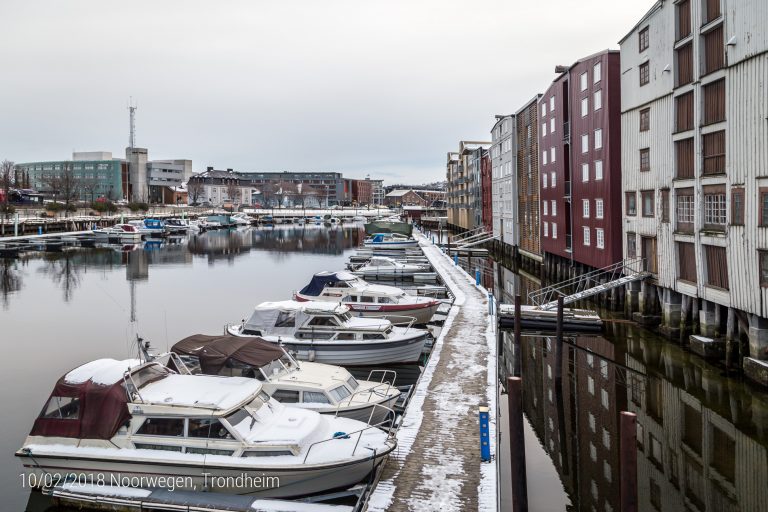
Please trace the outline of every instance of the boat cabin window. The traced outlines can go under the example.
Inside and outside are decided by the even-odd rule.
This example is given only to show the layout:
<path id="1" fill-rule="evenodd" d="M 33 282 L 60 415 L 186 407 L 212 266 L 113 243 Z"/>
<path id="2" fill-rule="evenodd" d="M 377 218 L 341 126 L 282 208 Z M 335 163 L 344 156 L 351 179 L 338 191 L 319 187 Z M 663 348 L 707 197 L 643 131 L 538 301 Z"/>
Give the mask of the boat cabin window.
<path id="1" fill-rule="evenodd" d="M 284 369 L 283 365 L 281 364 L 279 360 L 275 360 L 261 367 L 260 366 L 261 372 L 258 372 L 258 379 L 263 380 L 261 373 L 262 373 L 268 377 L 274 375 L 281 373 Z"/>
<path id="2" fill-rule="evenodd" d="M 184 435 L 184 419 L 180 418 L 147 418 L 136 433 L 137 435 L 160 436 L 167 436 L 180 437 Z"/>
<path id="3" fill-rule="evenodd" d="M 177 446 L 163 445 L 143 443 L 134 443 L 135 449 L 160 450 L 167 451 L 182 452 L 182 446 Z"/>
<path id="4" fill-rule="evenodd" d="M 201 454 L 208 455 L 206 454 L 215 455 L 220 455 L 229 456 L 233 455 L 234 451 L 232 450 L 225 450 L 206 448 L 186 447 L 186 453 Z"/>
<path id="5" fill-rule="evenodd" d="M 73 397 L 52 396 L 44 408 L 41 412 L 40 417 L 54 419 L 71 419 L 75 420 L 79 418 L 79 398 Z"/>
<path id="6" fill-rule="evenodd" d="M 337 387 L 330 390 L 330 395 L 335 401 L 339 402 L 351 395 L 350 391 L 346 387 L 342 385 Z"/>
<path id="7" fill-rule="evenodd" d="M 289 311 L 280 311 L 278 315 L 277 319 L 275 323 L 275 327 L 295 327 L 295 312 Z"/>
<path id="8" fill-rule="evenodd" d="M 169 370 L 157 364 L 150 364 L 152 365 L 145 366 L 139 370 L 131 374 L 131 381 L 139 388 L 140 388 L 149 383 L 163 378 L 169 374 Z"/>
<path id="9" fill-rule="evenodd" d="M 220 423 L 218 419 L 208 418 L 190 418 L 188 421 L 188 437 L 197 438 L 220 439 L 234 439 L 227 429 Z"/>
<path id="10" fill-rule="evenodd" d="M 339 340 L 354 340 L 357 338 L 356 337 L 355 333 L 347 332 L 342 332 L 337 335 L 336 339 Z"/>
<path id="11" fill-rule="evenodd" d="M 321 340 L 330 340 L 335 334 L 331 332 L 298 332 L 296 336 L 298 339 Z"/>
<path id="12" fill-rule="evenodd" d="M 324 403 L 329 404 L 330 402 L 328 398 L 324 393 L 320 392 L 316 392 L 304 391 L 303 394 L 303 402 L 308 403 Z"/>
<path id="13" fill-rule="evenodd" d="M 263 333 L 259 330 L 245 329 L 245 327 L 242 331 L 242 334 L 248 335 L 261 336 L 262 334 Z"/>
<path id="14" fill-rule="evenodd" d="M 256 420 L 244 409 L 240 409 L 225 417 L 226 420 L 233 428 L 237 429 L 238 426 L 246 420 L 250 421 L 249 422 L 247 428 L 249 428 Z"/>
<path id="15" fill-rule="evenodd" d="M 375 299 L 373 298 L 375 297 L 367 296 L 361 296 L 360 298 L 360 302 L 365 303 L 373 303 Z"/>
<path id="16" fill-rule="evenodd" d="M 278 389 L 273 393 L 272 398 L 273 398 L 282 403 L 299 403 L 299 391 Z"/>
<path id="17" fill-rule="evenodd" d="M 342 300 L 342 302 L 348 303 L 357 302 L 357 297 L 355 296 L 345 296 Z"/>
<path id="18" fill-rule="evenodd" d="M 338 281 L 334 283 L 329 283 L 327 287 L 336 288 L 348 288 L 349 286 L 347 282 L 343 281 Z"/>
<path id="19" fill-rule="evenodd" d="M 350 376 L 348 380 L 347 379 L 347 383 L 351 390 L 355 391 L 359 387 L 359 383 L 357 381 L 354 377 L 355 376 Z"/>
<path id="20" fill-rule="evenodd" d="M 378 299 L 378 303 L 385 304 L 389 304 L 394 302 L 390 299 L 391 298 L 386 297 L 379 297 Z"/>
<path id="21" fill-rule="evenodd" d="M 333 317 L 319 316 L 311 319 L 308 325 L 313 326 L 338 326 L 339 324 Z"/>
<path id="22" fill-rule="evenodd" d="M 383 335 L 385 334 L 377 333 L 364 333 L 363 336 L 363 340 L 376 340 L 385 339 L 387 338 Z"/>
<path id="23" fill-rule="evenodd" d="M 286 455 L 291 456 L 294 454 L 290 451 L 286 450 L 250 450 L 243 453 L 242 457 L 260 457 L 281 456 Z"/>

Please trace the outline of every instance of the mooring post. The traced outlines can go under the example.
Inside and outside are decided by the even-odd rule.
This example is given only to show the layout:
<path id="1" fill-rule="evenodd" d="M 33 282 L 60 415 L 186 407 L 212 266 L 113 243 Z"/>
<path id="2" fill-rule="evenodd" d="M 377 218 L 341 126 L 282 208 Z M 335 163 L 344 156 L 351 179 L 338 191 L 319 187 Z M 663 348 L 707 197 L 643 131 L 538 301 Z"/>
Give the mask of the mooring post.
<path id="1" fill-rule="evenodd" d="M 633 412 L 622 411 L 620 415 L 620 486 L 621 512 L 638 512 L 637 466 L 636 421 L 636 416 Z"/>
<path id="2" fill-rule="evenodd" d="M 521 377 L 508 377 L 507 384 L 509 415 L 509 421 L 510 457 L 513 510 L 515 512 L 527 512 L 528 508 L 527 495 L 527 478 L 525 452 L 523 424 L 522 381 Z"/>
<path id="3" fill-rule="evenodd" d="M 453 255 L 454 263 L 454 265 L 458 265 L 458 253 L 457 253 Z"/>
<path id="4" fill-rule="evenodd" d="M 38 226 L 38 235 L 42 235 L 43 234 L 43 230 L 42 226 Z"/>
<path id="5" fill-rule="evenodd" d="M 480 441 L 481 453 L 481 462 L 491 462 L 489 428 L 489 408 L 486 406 L 481 406 L 479 409 Z"/>
<path id="6" fill-rule="evenodd" d="M 478 287 L 481 283 L 481 277 L 479 268 L 476 268 L 475 271 L 475 278 L 476 284 Z"/>
<path id="7" fill-rule="evenodd" d="M 521 297 L 518 293 L 515 297 L 514 312 L 514 333 L 515 343 L 521 344 Z"/>
<path id="8" fill-rule="evenodd" d="M 18 236 L 19 220 L 19 216 L 18 211 L 16 214 L 15 212 L 14 223 L 14 235 L 15 237 Z"/>
<path id="9" fill-rule="evenodd" d="M 564 299 L 562 295 L 560 295 L 557 300 L 557 309 L 556 332 L 556 341 L 558 345 L 561 345 L 563 341 L 563 324 L 564 320 L 563 316 L 564 312 Z"/>
<path id="10" fill-rule="evenodd" d="M 488 292 L 488 296 L 489 316 L 494 316 L 495 311 L 494 308 L 494 295 L 490 292 Z"/>

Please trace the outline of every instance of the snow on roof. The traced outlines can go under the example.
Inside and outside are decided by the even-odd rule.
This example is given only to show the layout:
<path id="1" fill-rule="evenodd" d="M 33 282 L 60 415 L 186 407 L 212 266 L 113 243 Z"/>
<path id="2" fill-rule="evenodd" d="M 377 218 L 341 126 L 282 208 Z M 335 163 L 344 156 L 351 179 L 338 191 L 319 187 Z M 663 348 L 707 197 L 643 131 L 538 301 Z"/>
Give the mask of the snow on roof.
<path id="1" fill-rule="evenodd" d="M 386 197 L 399 197 L 404 195 L 413 190 L 411 189 L 396 189 L 394 190 L 393 190 L 387 194 L 386 193 Z"/>
<path id="2" fill-rule="evenodd" d="M 202 375 L 181 375 L 171 374 L 157 381 L 149 383 L 140 389 L 140 396 L 143 401 L 161 405 L 215 408 L 221 410 L 229 409 L 243 403 L 260 392 L 262 386 L 261 382 L 256 379 L 241 377 L 226 377 Z"/>
<path id="3" fill-rule="evenodd" d="M 273 310 L 294 311 L 317 312 L 326 313 L 346 313 L 349 309 L 347 306 L 336 303 L 313 301 L 302 302 L 290 300 L 285 301 L 265 302 L 256 306 L 255 311 L 262 311 Z"/>
<path id="4" fill-rule="evenodd" d="M 356 280 L 360 279 L 347 271 L 322 271 L 315 274 L 317 276 L 334 276 L 340 280 L 345 281 Z"/>
<path id="5" fill-rule="evenodd" d="M 65 375 L 65 382 L 72 384 L 82 384 L 89 380 L 96 384 L 105 385 L 112 385 L 122 380 L 124 373 L 130 369 L 138 366 L 143 363 L 138 359 L 118 360 L 106 358 L 92 361 L 74 369 Z"/>

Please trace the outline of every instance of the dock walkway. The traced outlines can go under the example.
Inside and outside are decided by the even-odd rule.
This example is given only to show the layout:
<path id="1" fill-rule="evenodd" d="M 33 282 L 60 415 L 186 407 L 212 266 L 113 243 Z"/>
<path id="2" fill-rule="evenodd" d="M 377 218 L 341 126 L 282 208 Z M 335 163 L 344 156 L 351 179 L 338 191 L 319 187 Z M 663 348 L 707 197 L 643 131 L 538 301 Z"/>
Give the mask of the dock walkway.
<path id="1" fill-rule="evenodd" d="M 494 323 L 488 313 L 487 291 L 475 285 L 473 280 L 437 247 L 420 236 L 421 244 L 425 254 L 456 299 L 412 398 L 398 434 L 399 448 L 389 459 L 380 480 L 369 501 L 368 511 L 448 511 L 496 510 L 496 462 L 481 463 L 480 455 L 478 409 L 486 404 L 491 410 L 491 454 L 495 453 L 495 435 L 497 379 Z"/>

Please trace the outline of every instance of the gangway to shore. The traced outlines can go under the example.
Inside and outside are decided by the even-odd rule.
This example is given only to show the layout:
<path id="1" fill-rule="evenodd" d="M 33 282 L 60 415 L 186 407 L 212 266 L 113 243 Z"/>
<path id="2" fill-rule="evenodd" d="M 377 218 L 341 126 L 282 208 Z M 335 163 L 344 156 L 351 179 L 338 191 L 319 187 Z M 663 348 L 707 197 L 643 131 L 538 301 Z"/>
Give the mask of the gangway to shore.
<path id="1" fill-rule="evenodd" d="M 535 305 L 534 309 L 548 311 L 556 309 L 558 305 L 558 297 L 563 295 L 563 304 L 566 305 L 590 297 L 635 281 L 639 281 L 648 277 L 651 273 L 643 269 L 643 258 L 635 258 L 621 261 L 606 267 L 592 271 L 529 293 L 528 298 L 530 304 Z"/>
<path id="2" fill-rule="evenodd" d="M 487 232 L 483 226 L 481 226 L 472 230 L 450 237 L 450 241 L 454 244 L 456 249 L 463 249 L 488 242 L 500 238 L 491 233 Z"/>

